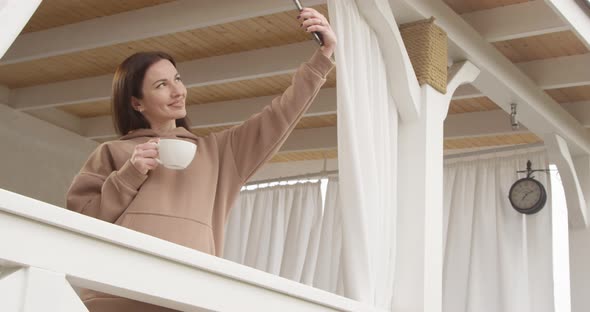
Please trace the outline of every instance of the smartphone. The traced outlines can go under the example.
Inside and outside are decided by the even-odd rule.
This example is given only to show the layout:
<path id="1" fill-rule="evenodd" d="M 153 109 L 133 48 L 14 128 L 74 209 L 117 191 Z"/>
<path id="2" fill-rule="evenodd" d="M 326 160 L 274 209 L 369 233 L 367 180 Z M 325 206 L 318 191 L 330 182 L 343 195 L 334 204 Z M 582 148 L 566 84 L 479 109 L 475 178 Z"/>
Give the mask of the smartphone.
<path id="1" fill-rule="evenodd" d="M 323 40 L 322 42 L 321 34 L 317 32 L 313 32 L 311 33 L 314 38 L 314 39 L 321 47 L 323 44 Z M 304 10 L 303 9 L 303 6 L 302 6 L 300 1 L 298 0 L 293 0 L 297 9 L 300 11 Z"/>

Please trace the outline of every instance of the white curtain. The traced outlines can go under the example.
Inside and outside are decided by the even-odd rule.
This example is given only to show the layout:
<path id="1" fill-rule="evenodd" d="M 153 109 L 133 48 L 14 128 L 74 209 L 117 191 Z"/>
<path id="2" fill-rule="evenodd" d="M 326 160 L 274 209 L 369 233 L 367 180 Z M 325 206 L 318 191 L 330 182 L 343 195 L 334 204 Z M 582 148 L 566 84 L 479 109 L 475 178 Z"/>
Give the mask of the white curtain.
<path id="1" fill-rule="evenodd" d="M 525 176 L 516 174 L 516 170 L 525 170 L 527 160 L 531 159 L 533 168 L 548 168 L 548 162 L 543 151 L 520 151 L 501 155 L 495 154 L 445 161 L 444 176 L 444 248 L 443 311 L 448 312 L 498 312 L 537 312 L 554 311 L 552 269 L 552 220 L 549 175 L 542 173 L 534 173 L 535 178 L 545 185 L 548 194 L 547 205 L 535 215 L 523 215 L 513 209 L 508 199 L 508 193 L 512 183 Z"/>
<path id="2" fill-rule="evenodd" d="M 336 54 L 337 69 L 338 133 L 340 196 L 342 212 L 343 239 L 342 254 L 343 294 L 348 297 L 359 300 L 378 307 L 390 308 L 391 302 L 395 262 L 395 247 L 397 152 L 397 132 L 398 114 L 388 86 L 384 63 L 376 35 L 361 15 L 354 0 L 328 0 L 331 23 L 337 35 L 339 44 Z"/>
<path id="3" fill-rule="evenodd" d="M 299 183 L 299 184 L 279 186 L 242 191 L 231 212 L 226 227 L 224 257 L 229 260 L 309 285 L 313 283 L 319 244 L 319 238 L 322 216 L 322 208 L 320 183 Z"/>
<path id="4" fill-rule="evenodd" d="M 330 178 L 328 182 L 325 200 L 318 257 L 313 286 L 339 295 L 343 295 L 342 262 L 341 263 L 343 242 L 342 219 L 342 211 L 340 208 L 338 178 Z"/>

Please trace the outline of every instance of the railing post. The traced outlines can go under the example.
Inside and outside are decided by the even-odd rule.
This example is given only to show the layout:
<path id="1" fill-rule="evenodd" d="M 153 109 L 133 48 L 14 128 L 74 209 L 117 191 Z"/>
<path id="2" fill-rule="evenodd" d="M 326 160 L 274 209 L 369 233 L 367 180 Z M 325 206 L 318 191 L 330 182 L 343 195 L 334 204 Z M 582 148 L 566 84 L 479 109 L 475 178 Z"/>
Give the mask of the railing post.
<path id="1" fill-rule="evenodd" d="M 49 311 L 72 312 L 89 312 L 86 308 L 63 274 L 32 267 L 22 268 L 24 267 L 8 269 L 0 275 L 0 292 L 1 296 L 0 305 L 0 311 L 17 311 L 28 312 Z"/>

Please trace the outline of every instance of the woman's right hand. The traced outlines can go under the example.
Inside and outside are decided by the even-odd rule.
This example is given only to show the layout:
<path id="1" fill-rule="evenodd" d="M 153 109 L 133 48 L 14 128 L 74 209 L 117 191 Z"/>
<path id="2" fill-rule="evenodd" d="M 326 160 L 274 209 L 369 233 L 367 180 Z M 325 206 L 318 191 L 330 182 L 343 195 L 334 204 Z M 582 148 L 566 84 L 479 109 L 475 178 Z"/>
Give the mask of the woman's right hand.
<path id="1" fill-rule="evenodd" d="M 159 138 L 151 139 L 145 143 L 136 145 L 133 153 L 130 160 L 132 164 L 137 170 L 143 174 L 147 174 L 151 170 L 155 169 L 159 164 L 157 160 L 158 155 L 158 146 Z"/>
<path id="2" fill-rule="evenodd" d="M 319 49 L 326 57 L 330 58 L 333 53 L 337 43 L 336 35 L 332 29 L 326 17 L 313 8 L 304 8 L 300 13 L 298 17 L 302 22 L 300 26 L 308 32 L 317 32 L 321 34 L 323 42 L 323 46 Z"/>

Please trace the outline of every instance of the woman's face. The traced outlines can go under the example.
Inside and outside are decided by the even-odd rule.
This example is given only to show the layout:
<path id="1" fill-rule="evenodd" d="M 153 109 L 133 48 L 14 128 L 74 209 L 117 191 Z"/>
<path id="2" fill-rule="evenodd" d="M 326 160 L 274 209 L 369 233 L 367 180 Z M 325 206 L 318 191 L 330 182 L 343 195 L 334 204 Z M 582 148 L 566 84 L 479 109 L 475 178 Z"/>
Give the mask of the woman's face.
<path id="1" fill-rule="evenodd" d="M 142 113 L 150 123 L 152 128 L 162 128 L 173 122 L 173 127 L 175 127 L 175 120 L 186 117 L 185 101 L 187 91 L 176 69 L 172 63 L 166 59 L 162 59 L 151 65 L 146 72 L 142 86 L 143 97 L 140 99 L 133 97 L 132 102 L 134 108 Z"/>

